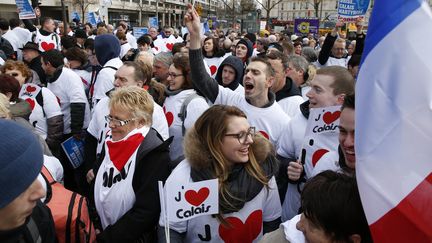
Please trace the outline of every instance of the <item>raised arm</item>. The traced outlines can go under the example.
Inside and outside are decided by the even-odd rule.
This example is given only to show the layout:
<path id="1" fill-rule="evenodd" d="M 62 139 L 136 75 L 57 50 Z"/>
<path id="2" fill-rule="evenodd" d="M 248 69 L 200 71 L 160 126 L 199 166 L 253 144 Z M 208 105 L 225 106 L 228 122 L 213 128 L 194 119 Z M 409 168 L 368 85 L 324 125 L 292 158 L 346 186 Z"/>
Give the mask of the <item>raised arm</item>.
<path id="1" fill-rule="evenodd" d="M 335 42 L 338 36 L 338 33 L 340 29 L 340 23 L 338 22 L 333 29 L 331 33 L 327 34 L 326 38 L 325 39 L 321 50 L 318 57 L 318 61 L 321 65 L 325 65 L 325 64 L 328 60 L 331 54 L 332 49 Z"/>
<path id="2" fill-rule="evenodd" d="M 207 98 L 212 102 L 215 101 L 219 91 L 218 83 L 207 73 L 203 60 L 201 48 L 201 39 L 200 35 L 201 29 L 200 17 L 192 5 L 188 3 L 188 9 L 186 14 L 184 18 L 186 26 L 189 32 L 190 38 L 190 43 L 189 58 L 191 69 L 191 76 L 194 88 L 198 90 Z"/>

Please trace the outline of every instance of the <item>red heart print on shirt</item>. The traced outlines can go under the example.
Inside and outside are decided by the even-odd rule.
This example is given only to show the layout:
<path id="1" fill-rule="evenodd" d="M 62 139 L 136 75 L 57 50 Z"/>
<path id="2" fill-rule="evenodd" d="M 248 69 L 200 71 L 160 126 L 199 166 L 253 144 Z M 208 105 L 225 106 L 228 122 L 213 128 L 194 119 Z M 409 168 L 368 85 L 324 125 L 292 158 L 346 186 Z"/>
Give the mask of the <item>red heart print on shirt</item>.
<path id="1" fill-rule="evenodd" d="M 44 51 L 48 51 L 49 50 L 54 49 L 55 45 L 56 44 L 52 43 L 43 42 L 42 41 L 41 46 Z"/>
<path id="2" fill-rule="evenodd" d="M 312 164 L 314 168 L 317 163 L 322 157 L 323 156 L 330 151 L 326 149 L 319 149 L 315 151 L 312 156 Z"/>
<path id="3" fill-rule="evenodd" d="M 218 68 L 214 65 L 213 65 L 209 67 L 211 74 L 212 75 L 214 75 L 216 73 L 217 69 Z"/>
<path id="4" fill-rule="evenodd" d="M 185 196 L 186 201 L 193 205 L 197 207 L 203 202 L 206 200 L 210 193 L 209 188 L 205 187 L 202 188 L 197 191 L 191 190 L 186 191 Z"/>
<path id="5" fill-rule="evenodd" d="M 36 91 L 36 87 L 31 86 L 27 86 L 26 89 L 27 92 L 31 93 L 35 91 Z"/>
<path id="6" fill-rule="evenodd" d="M 261 133 L 265 138 L 269 140 L 269 135 L 264 131 L 259 131 L 259 133 Z"/>
<path id="7" fill-rule="evenodd" d="M 328 112 L 324 113 L 323 117 L 323 121 L 327 124 L 330 124 L 335 121 L 340 117 L 340 113 L 342 112 L 339 111 L 334 111 L 336 112 L 331 113 L 333 112 Z"/>
<path id="8" fill-rule="evenodd" d="M 165 106 L 163 106 L 163 110 L 165 114 L 168 125 L 169 128 L 172 125 L 174 118 L 173 114 L 170 112 L 166 112 L 166 110 Z"/>
<path id="9" fill-rule="evenodd" d="M 132 155 L 136 150 L 143 140 L 144 138 L 142 134 L 134 134 L 125 140 L 116 142 L 108 141 L 107 140 L 107 145 L 109 152 L 109 157 L 113 164 L 117 169 L 119 171 L 123 168 Z"/>
<path id="10" fill-rule="evenodd" d="M 256 210 L 250 214 L 247 218 L 244 224 L 238 217 L 232 217 L 224 218 L 231 227 L 227 227 L 222 224 L 219 225 L 219 234 L 221 239 L 226 243 L 252 243 L 258 236 L 261 232 L 262 224 L 263 223 L 262 218 L 262 210 Z"/>
<path id="11" fill-rule="evenodd" d="M 33 111 L 35 105 L 35 101 L 29 98 L 28 99 L 27 97 L 26 102 L 28 102 L 31 107 L 32 111 Z"/>
<path id="12" fill-rule="evenodd" d="M 172 51 L 173 45 L 175 44 L 171 43 L 167 43 L 166 46 L 166 48 L 171 51 Z"/>

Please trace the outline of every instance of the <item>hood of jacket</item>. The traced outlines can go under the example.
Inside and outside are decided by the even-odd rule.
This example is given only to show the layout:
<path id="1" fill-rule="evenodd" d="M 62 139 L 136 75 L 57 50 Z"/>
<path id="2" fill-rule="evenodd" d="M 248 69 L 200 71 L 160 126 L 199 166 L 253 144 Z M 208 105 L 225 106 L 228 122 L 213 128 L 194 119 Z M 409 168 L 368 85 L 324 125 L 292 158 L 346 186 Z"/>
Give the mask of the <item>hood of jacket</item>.
<path id="1" fill-rule="evenodd" d="M 252 56 L 253 52 L 253 44 L 250 40 L 246 39 L 242 38 L 244 39 L 240 39 L 239 42 L 238 42 L 236 47 L 240 44 L 242 44 L 246 46 L 247 48 L 247 54 L 246 59 L 248 59 Z"/>
<path id="2" fill-rule="evenodd" d="M 284 98 L 294 96 L 301 96 L 301 94 L 300 90 L 296 85 L 291 78 L 287 77 L 286 76 L 286 81 L 284 86 L 282 89 L 275 93 L 276 97 L 276 101 L 279 101 L 283 99 Z"/>
<path id="3" fill-rule="evenodd" d="M 264 185 L 248 173 L 244 163 L 237 163 L 232 166 L 227 179 L 224 183 L 230 193 L 230 198 L 219 197 L 219 203 L 220 211 L 224 214 L 238 211 L 243 207 L 245 203 L 253 199 L 262 189 Z M 192 128 L 186 135 L 184 141 L 185 146 L 184 151 L 185 156 L 191 166 L 191 177 L 194 182 L 211 179 L 215 179 L 214 168 L 214 159 L 206 145 L 201 140 Z M 250 147 L 268 180 L 278 172 L 278 161 L 274 155 L 274 151 L 271 143 L 259 134 L 254 138 L 254 142 Z"/>
<path id="4" fill-rule="evenodd" d="M 219 85 L 230 88 L 231 90 L 235 90 L 238 86 L 242 84 L 243 75 L 244 71 L 243 66 L 241 59 L 235 56 L 227 56 L 221 64 L 218 69 L 215 78 Z M 223 66 L 228 65 L 234 68 L 236 74 L 234 79 L 229 85 L 225 86 L 222 81 Z"/>
<path id="5" fill-rule="evenodd" d="M 110 60 L 116 58 L 118 58 L 120 54 L 121 48 L 120 42 L 116 36 L 109 34 L 104 34 L 102 35 L 96 36 L 94 44 L 95 51 L 97 59 L 100 65 L 104 65 Z"/>

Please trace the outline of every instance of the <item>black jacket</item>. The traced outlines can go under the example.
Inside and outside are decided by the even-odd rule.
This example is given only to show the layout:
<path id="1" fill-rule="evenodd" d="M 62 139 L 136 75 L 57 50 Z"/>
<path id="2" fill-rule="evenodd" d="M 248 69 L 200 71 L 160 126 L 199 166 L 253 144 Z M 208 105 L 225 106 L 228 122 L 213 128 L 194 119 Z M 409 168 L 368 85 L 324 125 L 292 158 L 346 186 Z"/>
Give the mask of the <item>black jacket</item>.
<path id="1" fill-rule="evenodd" d="M 57 242 L 53 219 L 50 211 L 48 207 L 43 204 L 42 202 L 38 201 L 30 217 L 28 217 L 25 224 L 15 229 L 7 231 L 0 231 L 0 242 L 5 243 L 19 243 L 17 242 L 33 243 L 34 242 L 30 228 L 28 225 L 31 217 L 32 218 L 37 227 L 36 234 L 41 237 L 42 243 L 52 243 Z M 22 237 L 23 241 L 19 241 Z"/>
<path id="2" fill-rule="evenodd" d="M 284 86 L 282 89 L 275 93 L 276 97 L 276 101 L 279 101 L 287 97 L 296 96 L 301 96 L 301 94 L 300 90 L 296 85 L 291 78 L 287 77 L 286 76 L 286 81 Z"/>
<path id="3" fill-rule="evenodd" d="M 36 57 L 28 63 L 26 64 L 30 67 L 29 68 L 36 72 L 39 77 L 40 82 L 46 86 L 47 82 L 46 77 L 46 75 L 43 69 L 42 68 L 41 57 L 40 55 Z"/>
<path id="4" fill-rule="evenodd" d="M 165 181 L 168 177 L 170 173 L 170 167 L 169 146 L 172 141 L 172 137 L 164 142 L 162 138 L 152 127 L 149 132 L 145 137 L 138 150 L 137 157 L 137 162 L 133 177 L 132 185 L 136 196 L 136 200 L 132 208 L 127 212 L 114 224 L 109 226 L 101 233 L 97 237 L 97 242 L 135 242 L 141 240 L 144 242 L 155 242 L 156 230 L 161 210 L 160 207 L 158 185 L 158 181 Z M 98 168 L 103 159 L 102 157 L 98 166 Z M 96 168 L 95 173 L 98 173 Z"/>

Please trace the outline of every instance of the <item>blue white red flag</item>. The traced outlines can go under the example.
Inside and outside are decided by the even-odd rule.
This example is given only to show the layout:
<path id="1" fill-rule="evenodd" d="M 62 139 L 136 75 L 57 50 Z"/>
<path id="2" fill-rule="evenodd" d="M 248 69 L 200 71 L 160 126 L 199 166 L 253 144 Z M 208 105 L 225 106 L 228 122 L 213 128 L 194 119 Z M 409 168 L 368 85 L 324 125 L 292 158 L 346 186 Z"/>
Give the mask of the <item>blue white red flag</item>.
<path id="1" fill-rule="evenodd" d="M 368 30 L 361 68 L 356 87 L 356 170 L 361 198 L 374 241 L 379 242 L 431 242 L 432 236 L 432 92 L 432 46 L 429 42 L 432 38 L 432 13 L 427 3 L 420 0 L 376 0 Z"/>

